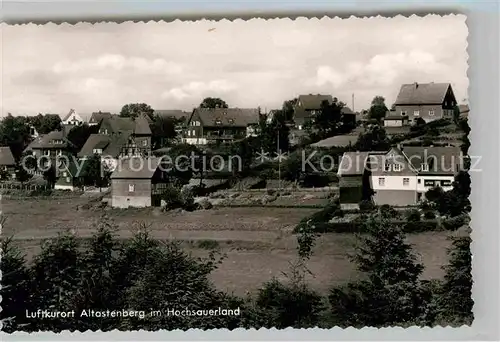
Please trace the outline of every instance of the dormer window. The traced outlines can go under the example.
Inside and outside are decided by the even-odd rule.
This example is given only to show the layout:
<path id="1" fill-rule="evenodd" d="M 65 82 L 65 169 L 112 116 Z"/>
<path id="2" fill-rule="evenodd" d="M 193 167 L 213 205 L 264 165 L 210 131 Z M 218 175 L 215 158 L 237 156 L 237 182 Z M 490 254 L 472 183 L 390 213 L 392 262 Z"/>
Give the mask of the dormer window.
<path id="1" fill-rule="evenodd" d="M 230 119 L 228 120 L 229 124 L 234 124 L 234 119 Z"/>
<path id="2" fill-rule="evenodd" d="M 401 171 L 401 164 L 397 163 L 393 165 L 393 170 L 398 172 Z"/>
<path id="3" fill-rule="evenodd" d="M 391 164 L 389 162 L 385 162 L 384 169 L 384 171 L 390 171 L 391 169 Z"/>
<path id="4" fill-rule="evenodd" d="M 222 120 L 218 119 L 216 119 L 215 122 L 216 125 L 222 125 Z"/>

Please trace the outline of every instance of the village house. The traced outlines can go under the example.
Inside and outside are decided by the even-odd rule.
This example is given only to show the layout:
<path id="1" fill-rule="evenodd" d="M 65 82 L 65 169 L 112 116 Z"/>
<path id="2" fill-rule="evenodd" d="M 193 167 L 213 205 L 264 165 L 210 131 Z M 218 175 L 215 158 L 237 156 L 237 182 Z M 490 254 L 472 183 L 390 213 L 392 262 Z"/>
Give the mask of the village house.
<path id="1" fill-rule="evenodd" d="M 12 179 L 16 179 L 16 162 L 11 150 L 9 146 L 1 146 L 0 149 L 0 180 Z"/>
<path id="2" fill-rule="evenodd" d="M 408 206 L 417 204 L 431 188 L 438 186 L 447 191 L 452 189 L 452 183 L 462 164 L 462 157 L 460 149 L 456 147 L 423 147 L 407 146 L 403 147 L 393 147 L 387 152 L 346 152 L 343 156 L 338 170 L 341 203 L 354 205 L 359 202 L 363 188 L 365 192 L 368 187 L 373 193 L 373 200 L 375 204 L 380 205 Z M 361 186 L 361 179 L 370 180 Z"/>
<path id="3" fill-rule="evenodd" d="M 259 122 L 259 109 L 223 108 L 218 108 L 214 109 L 208 108 L 196 108 L 192 113 L 187 122 L 184 135 L 184 141 L 189 144 L 198 145 L 204 145 L 216 143 L 223 143 L 232 142 L 255 134 L 255 128 Z"/>
<path id="4" fill-rule="evenodd" d="M 314 117 L 318 114 L 324 101 L 328 102 L 328 104 L 332 104 L 335 101 L 331 95 L 311 94 L 307 95 L 299 95 L 294 110 L 293 119 L 296 129 L 302 130 L 307 121 L 314 121 Z M 341 120 L 343 124 L 355 127 L 358 116 L 351 108 L 344 106 L 341 111 Z"/>
<path id="5" fill-rule="evenodd" d="M 88 124 L 90 126 L 95 126 L 101 124 L 102 120 L 104 119 L 108 119 L 112 117 L 112 114 L 109 112 L 103 112 L 99 111 L 97 112 L 93 112 L 90 117 Z"/>
<path id="6" fill-rule="evenodd" d="M 84 123 L 84 121 L 80 115 L 73 109 L 70 109 L 70 110 L 66 116 L 62 119 L 62 125 L 67 126 L 76 126 L 80 125 Z"/>
<path id="7" fill-rule="evenodd" d="M 75 161 L 73 158 L 69 158 L 67 164 L 62 158 L 59 162 L 58 166 L 55 171 L 56 171 L 56 181 L 54 185 L 54 189 L 59 190 L 68 190 L 73 191 L 79 187 L 79 181 L 82 175 L 78 175 L 78 169 Z"/>
<path id="8" fill-rule="evenodd" d="M 104 117 L 101 121 L 99 128 L 99 132 L 95 134 L 91 134 L 78 154 L 78 158 L 87 158 L 93 155 L 100 155 L 104 157 L 103 162 L 106 162 L 108 167 L 112 169 L 117 165 L 118 159 L 127 156 L 147 156 L 151 155 L 151 140 L 152 134 L 148 120 L 145 115 L 141 115 L 134 119 L 116 116 Z"/>
<path id="9" fill-rule="evenodd" d="M 111 206 L 117 208 L 142 207 L 161 206 L 161 196 L 167 186 L 167 182 L 166 168 L 161 167 L 161 159 L 156 157 L 132 157 L 120 159 L 119 163 L 111 176 Z"/>
<path id="10" fill-rule="evenodd" d="M 417 83 L 409 84 L 403 84 L 395 102 L 395 109 L 396 115 L 403 117 L 407 117 L 410 124 L 414 123 L 417 118 L 421 118 L 426 122 L 444 118 L 452 118 L 455 107 L 457 103 L 452 87 L 450 83 L 435 83 L 434 82 L 421 84 Z"/>
<path id="11" fill-rule="evenodd" d="M 303 129 L 306 122 L 314 117 L 321 108 L 323 102 L 326 101 L 330 104 L 333 103 L 333 97 L 330 95 L 312 94 L 307 95 L 299 95 L 296 103 L 294 107 L 294 111 L 293 118 L 295 125 L 299 130 Z"/>
<path id="12" fill-rule="evenodd" d="M 180 110 L 155 110 L 153 115 L 160 118 L 167 118 L 172 119 L 176 121 L 175 130 L 178 135 L 182 135 L 182 133 L 185 127 L 186 122 L 192 113 Z"/>
<path id="13" fill-rule="evenodd" d="M 37 158 L 39 158 L 42 156 L 47 156 L 53 158 L 63 155 L 63 154 L 68 155 L 72 153 L 75 147 L 66 137 L 63 131 L 53 131 L 49 133 L 44 135 L 40 135 L 36 138 L 26 147 L 25 152 L 30 153 Z"/>
<path id="14" fill-rule="evenodd" d="M 409 125 L 409 120 L 408 116 L 404 116 L 398 115 L 397 114 L 396 110 L 389 110 L 391 111 L 387 111 L 383 121 L 384 121 L 384 127 L 401 127 Z"/>

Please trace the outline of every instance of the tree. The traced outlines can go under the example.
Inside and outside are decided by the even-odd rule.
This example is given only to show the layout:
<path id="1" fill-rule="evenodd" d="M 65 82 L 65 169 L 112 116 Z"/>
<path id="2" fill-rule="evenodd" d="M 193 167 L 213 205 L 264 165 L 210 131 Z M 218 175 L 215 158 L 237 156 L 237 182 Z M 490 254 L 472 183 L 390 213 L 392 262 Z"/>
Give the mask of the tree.
<path id="1" fill-rule="evenodd" d="M 61 128 L 62 121 L 59 115 L 55 114 L 47 114 L 43 115 L 39 114 L 40 115 L 36 116 L 33 122 L 33 125 L 39 134 L 45 134 L 49 133 L 53 131 L 60 130 Z"/>
<path id="2" fill-rule="evenodd" d="M 272 154 L 278 153 L 279 149 L 283 153 L 289 151 L 289 132 L 290 130 L 285 120 L 284 112 L 280 110 L 276 112 L 271 122 L 267 123 L 265 119 L 261 117 L 259 124 L 259 138 L 261 142 L 261 148 L 266 152 Z"/>
<path id="3" fill-rule="evenodd" d="M 283 114 L 284 116 L 286 121 L 292 121 L 294 116 L 295 108 L 296 105 L 298 101 L 298 98 L 293 98 L 295 99 L 283 101 L 285 102 L 283 103 L 282 108 Z"/>
<path id="4" fill-rule="evenodd" d="M 353 258 L 361 272 L 365 272 L 367 279 L 356 283 L 352 283 L 340 288 L 333 288 L 329 297 L 334 316 L 343 325 L 366 326 L 391 326 L 404 324 L 409 325 L 419 321 L 425 309 L 425 301 L 423 297 L 423 290 L 419 281 L 419 277 L 423 270 L 422 264 L 418 263 L 410 245 L 405 242 L 405 235 L 400 227 L 390 222 L 388 218 L 378 214 L 373 214 L 368 219 L 365 226 L 368 235 L 359 237 L 359 244 L 356 249 L 356 254 Z"/>
<path id="5" fill-rule="evenodd" d="M 374 120 L 381 121 L 385 116 L 388 109 L 385 104 L 385 98 L 381 96 L 375 96 L 371 103 L 371 106 L 369 112 L 369 118 Z"/>
<path id="6" fill-rule="evenodd" d="M 30 286 L 31 276 L 29 270 L 26 266 L 24 257 L 16 246 L 14 246 L 12 238 L 6 238 L 1 240 L 1 260 L 0 267 L 2 275 L 0 293 L 2 297 L 2 309 L 0 313 L 0 317 L 3 327 L 1 329 L 9 333 L 22 330 L 28 321 L 26 314 L 26 309 L 31 309 L 30 304 Z M 2 218 L 0 224 L 4 224 Z"/>
<path id="7" fill-rule="evenodd" d="M 168 146 L 177 137 L 176 126 L 179 122 L 174 118 L 156 116 L 153 121 L 151 125 L 152 137 L 152 144 L 154 149 L 157 149 Z"/>
<path id="8" fill-rule="evenodd" d="M 355 145 L 355 148 L 360 151 L 387 151 L 390 147 L 390 143 L 384 128 L 378 125 L 373 125 L 364 133 L 361 132 Z"/>
<path id="9" fill-rule="evenodd" d="M 83 181 L 83 185 L 88 186 L 105 187 L 109 184 L 111 173 L 106 164 L 101 162 L 101 155 L 95 154 L 86 159 L 82 168 L 82 172 L 81 177 Z"/>
<path id="10" fill-rule="evenodd" d="M 123 106 L 121 110 L 119 115 L 122 117 L 126 117 L 135 118 L 140 115 L 144 114 L 148 116 L 152 119 L 153 118 L 154 110 L 151 106 L 145 103 L 131 103 Z"/>
<path id="11" fill-rule="evenodd" d="M 9 146 L 15 159 L 18 160 L 22 154 L 23 151 L 30 141 L 30 136 L 29 127 L 27 124 L 27 119 L 24 117 L 15 117 L 10 114 L 3 118 L 0 124 L 0 146 Z"/>
<path id="12" fill-rule="evenodd" d="M 473 283 L 471 262 L 473 257 L 470 250 L 471 236 L 457 236 L 451 238 L 452 242 L 452 246 L 448 251 L 450 259 L 449 263 L 445 268 L 445 279 L 442 288 L 440 307 L 441 311 L 439 320 L 452 324 L 460 325 L 465 324 L 470 325 L 473 320 L 473 308 L 474 302 L 472 298 L 472 287 Z"/>
<path id="13" fill-rule="evenodd" d="M 344 104 L 335 100 L 331 104 L 326 100 L 322 102 L 321 107 L 319 111 L 314 117 L 312 124 L 312 129 L 316 131 L 320 139 L 326 138 L 335 135 L 341 125 L 342 111 Z"/>
<path id="14" fill-rule="evenodd" d="M 74 292 L 79 289 L 82 271 L 82 254 L 79 250 L 80 246 L 76 237 L 68 232 L 66 232 L 42 246 L 42 252 L 34 258 L 32 269 L 33 272 L 31 292 L 34 300 L 33 305 L 36 308 L 50 308 L 55 311 L 64 311 L 68 312 L 75 309 L 74 302 Z M 69 317 L 62 317 L 57 319 L 31 320 L 30 328 L 34 330 L 47 330 L 55 332 L 72 329 L 78 329 L 77 321 L 73 318 Z"/>
<path id="15" fill-rule="evenodd" d="M 90 126 L 86 123 L 74 127 L 68 132 L 67 139 L 74 145 L 76 150 L 79 152 L 86 142 L 90 135 L 98 133 L 98 125 Z"/>
<path id="16" fill-rule="evenodd" d="M 46 170 L 43 173 L 43 177 L 47 183 L 50 188 L 53 188 L 57 180 L 56 170 L 54 166 L 55 165 L 50 165 L 50 167 Z"/>
<path id="17" fill-rule="evenodd" d="M 228 104 L 226 102 L 219 98 L 208 97 L 204 99 L 203 100 L 198 107 L 203 108 L 208 108 L 212 109 L 221 108 L 228 108 Z"/>

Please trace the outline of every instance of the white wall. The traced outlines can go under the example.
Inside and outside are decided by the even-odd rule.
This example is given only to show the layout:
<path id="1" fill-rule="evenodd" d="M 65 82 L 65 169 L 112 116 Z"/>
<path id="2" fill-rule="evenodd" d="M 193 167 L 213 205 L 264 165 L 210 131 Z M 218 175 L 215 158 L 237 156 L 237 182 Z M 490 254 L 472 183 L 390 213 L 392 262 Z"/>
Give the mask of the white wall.
<path id="1" fill-rule="evenodd" d="M 417 191 L 420 192 L 425 192 L 434 187 L 431 186 L 425 186 L 425 180 L 445 180 L 450 181 L 450 183 L 454 181 L 454 176 L 429 176 L 421 175 L 417 177 Z M 443 186 L 439 185 L 444 189 L 442 190 L 448 191 L 452 189 L 453 188 L 451 184 L 448 186 Z M 418 180 L 420 180 L 420 184 L 418 184 Z"/>
<path id="2" fill-rule="evenodd" d="M 75 188 L 71 185 L 61 185 L 55 184 L 54 187 L 55 190 L 69 190 L 73 191 L 74 189 Z"/>
<path id="3" fill-rule="evenodd" d="M 413 190 L 417 190 L 417 176 L 384 176 L 386 177 L 380 176 L 371 176 L 370 179 L 371 186 L 373 190 Z M 379 178 L 385 178 L 385 185 L 380 187 L 379 183 Z M 403 186 L 403 178 L 409 178 L 409 182 L 407 186 Z"/>
<path id="4" fill-rule="evenodd" d="M 207 139 L 205 138 L 185 138 L 185 143 L 195 145 L 206 145 L 207 143 Z"/>
<path id="5" fill-rule="evenodd" d="M 384 120 L 384 126 L 389 127 L 401 127 L 402 125 L 402 121 L 398 120 Z"/>

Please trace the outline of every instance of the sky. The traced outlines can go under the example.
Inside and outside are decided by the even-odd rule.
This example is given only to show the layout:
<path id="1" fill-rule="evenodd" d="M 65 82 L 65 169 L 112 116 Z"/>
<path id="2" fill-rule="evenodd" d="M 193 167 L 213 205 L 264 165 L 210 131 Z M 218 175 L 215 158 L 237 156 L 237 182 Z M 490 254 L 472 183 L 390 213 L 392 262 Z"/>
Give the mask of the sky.
<path id="1" fill-rule="evenodd" d="M 54 113 L 63 115 L 73 109 L 82 114 L 100 110 L 118 113 L 124 104 L 145 102 L 155 109 L 175 109 L 190 110 L 208 96 L 223 98 L 231 107 L 272 109 L 280 108 L 283 102 L 302 94 L 331 94 L 351 107 L 354 93 L 354 110 L 366 109 L 376 95 L 385 97 L 388 108 L 393 103 L 402 83 L 451 82 L 458 102 L 467 100 L 467 28 L 464 15 L 430 16 L 425 17 L 363 18 L 282 19 L 266 20 L 261 19 L 226 21 L 170 22 L 77 24 L 13 25 L 1 24 L 2 70 L 1 107 L 2 115 L 35 115 L 39 113 Z"/>

